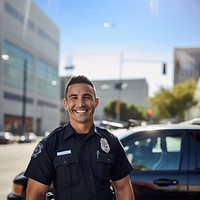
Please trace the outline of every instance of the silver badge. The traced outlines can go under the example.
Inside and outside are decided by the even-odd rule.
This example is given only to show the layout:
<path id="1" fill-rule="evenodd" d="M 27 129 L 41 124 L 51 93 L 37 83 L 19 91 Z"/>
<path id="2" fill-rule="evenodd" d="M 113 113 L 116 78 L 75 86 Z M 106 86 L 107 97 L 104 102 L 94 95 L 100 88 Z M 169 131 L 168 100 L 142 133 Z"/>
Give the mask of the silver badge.
<path id="1" fill-rule="evenodd" d="M 34 153 L 33 151 L 32 157 L 35 158 L 41 153 L 43 148 L 43 144 L 42 143 L 38 143 L 38 144 L 35 148 Z"/>
<path id="2" fill-rule="evenodd" d="M 104 152 L 108 153 L 110 151 L 110 147 L 106 139 L 105 138 L 101 138 L 100 140 L 101 148 Z"/>

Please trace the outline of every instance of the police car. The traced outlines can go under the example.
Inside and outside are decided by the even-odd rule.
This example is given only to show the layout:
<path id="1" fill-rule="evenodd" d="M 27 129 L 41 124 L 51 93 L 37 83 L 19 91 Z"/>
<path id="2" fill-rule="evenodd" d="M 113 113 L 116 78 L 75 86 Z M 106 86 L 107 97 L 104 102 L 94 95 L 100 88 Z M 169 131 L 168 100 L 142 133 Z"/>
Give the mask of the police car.
<path id="1" fill-rule="evenodd" d="M 145 127 L 135 127 L 119 135 L 118 136 L 124 147 L 127 156 L 134 169 L 131 173 L 130 177 L 134 190 L 135 196 L 137 200 L 157 200 L 161 198 L 164 200 L 193 200 L 200 199 L 200 126 L 196 125 L 149 125 Z M 26 193 L 27 178 L 22 173 L 13 180 L 13 192 L 7 196 L 7 200 L 20 200 L 25 199 Z"/>

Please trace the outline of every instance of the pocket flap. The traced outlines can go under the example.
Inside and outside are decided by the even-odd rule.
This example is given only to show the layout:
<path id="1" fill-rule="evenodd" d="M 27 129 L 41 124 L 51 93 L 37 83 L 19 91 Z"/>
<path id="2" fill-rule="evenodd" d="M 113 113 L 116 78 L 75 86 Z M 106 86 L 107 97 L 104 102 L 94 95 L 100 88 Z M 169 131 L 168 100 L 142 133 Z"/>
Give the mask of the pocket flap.
<path id="1" fill-rule="evenodd" d="M 74 163 L 78 163 L 78 157 L 76 155 L 72 154 L 70 154 L 71 155 L 57 156 L 55 158 L 54 163 L 55 167 L 57 167 L 61 165 L 68 165 Z"/>
<path id="2" fill-rule="evenodd" d="M 97 158 L 97 162 L 102 162 L 108 164 L 113 164 L 114 162 L 113 156 L 110 154 L 100 154 L 98 160 Z"/>

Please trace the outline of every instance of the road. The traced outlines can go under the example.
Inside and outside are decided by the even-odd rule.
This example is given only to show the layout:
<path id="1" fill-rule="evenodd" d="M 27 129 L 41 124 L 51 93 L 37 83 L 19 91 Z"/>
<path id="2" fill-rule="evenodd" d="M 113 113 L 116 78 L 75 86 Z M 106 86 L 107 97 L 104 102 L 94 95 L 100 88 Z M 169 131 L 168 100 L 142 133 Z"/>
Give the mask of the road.
<path id="1" fill-rule="evenodd" d="M 32 153 L 37 143 L 38 142 L 34 142 L 34 143 L 21 144 L 15 143 L 17 144 L 0 145 L 0 200 L 6 200 L 7 194 L 11 192 L 12 188 L 12 182 L 14 177 L 25 169 L 30 159 Z"/>

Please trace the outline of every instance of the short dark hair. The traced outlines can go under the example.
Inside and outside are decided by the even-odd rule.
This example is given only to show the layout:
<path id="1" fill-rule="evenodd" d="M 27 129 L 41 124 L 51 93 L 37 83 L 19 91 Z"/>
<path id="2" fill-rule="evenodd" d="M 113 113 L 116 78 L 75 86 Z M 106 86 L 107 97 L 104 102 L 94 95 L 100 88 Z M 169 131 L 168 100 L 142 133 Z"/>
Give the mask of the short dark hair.
<path id="1" fill-rule="evenodd" d="M 64 98 L 65 97 L 66 99 L 68 89 L 70 85 L 82 83 L 90 85 L 93 89 L 96 97 L 96 90 L 94 85 L 86 76 L 82 75 L 77 75 L 79 76 L 72 76 L 68 82 L 65 88 Z"/>

